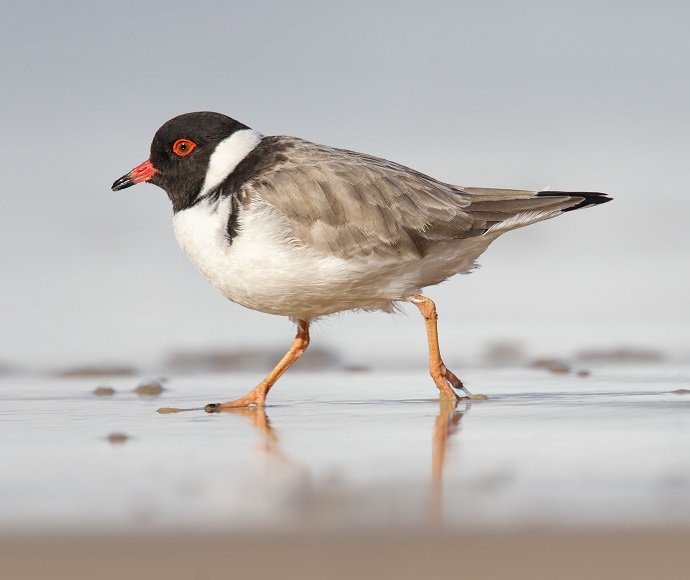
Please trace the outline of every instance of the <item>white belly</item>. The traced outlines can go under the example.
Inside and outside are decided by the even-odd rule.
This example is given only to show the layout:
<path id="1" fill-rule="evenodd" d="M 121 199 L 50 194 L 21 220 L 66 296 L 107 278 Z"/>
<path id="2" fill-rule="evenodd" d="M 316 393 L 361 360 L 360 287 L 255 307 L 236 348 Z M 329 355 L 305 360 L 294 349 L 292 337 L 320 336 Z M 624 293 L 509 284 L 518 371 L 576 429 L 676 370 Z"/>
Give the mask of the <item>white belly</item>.
<path id="1" fill-rule="evenodd" d="M 227 298 L 246 307 L 268 313 L 308 319 L 348 309 L 377 309 L 390 310 L 394 301 L 403 300 L 426 285 L 438 282 L 455 273 L 469 270 L 475 258 L 488 244 L 488 240 L 459 263 L 457 254 L 468 254 L 455 244 L 449 244 L 447 256 L 438 255 L 411 262 L 395 260 L 348 260 L 316 253 L 292 239 L 286 219 L 269 205 L 255 202 L 243 209 L 240 229 L 230 245 L 227 240 L 227 223 L 231 206 L 229 197 L 214 203 L 202 202 L 175 215 L 173 223 L 175 236 L 181 248 L 200 271 Z"/>

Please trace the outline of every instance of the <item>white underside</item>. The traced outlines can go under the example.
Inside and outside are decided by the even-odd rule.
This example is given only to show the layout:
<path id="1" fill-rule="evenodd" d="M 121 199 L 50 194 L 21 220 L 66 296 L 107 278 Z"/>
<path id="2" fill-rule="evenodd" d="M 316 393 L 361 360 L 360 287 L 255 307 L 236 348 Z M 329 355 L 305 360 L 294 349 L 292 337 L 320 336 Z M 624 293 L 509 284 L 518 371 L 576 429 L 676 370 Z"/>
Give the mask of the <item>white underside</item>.
<path id="1" fill-rule="evenodd" d="M 188 209 L 177 213 L 174 218 L 174 234 L 181 248 L 200 271 L 227 298 L 243 306 L 263 312 L 307 320 L 340 311 L 354 309 L 391 309 L 395 301 L 405 300 L 426 286 L 435 284 L 457 273 L 466 273 L 471 270 L 476 259 L 499 234 L 443 243 L 440 250 L 422 259 L 409 260 L 372 258 L 367 260 L 348 260 L 316 253 L 292 238 L 285 218 L 269 205 L 256 201 L 242 210 L 241 228 L 229 245 L 226 228 L 231 206 L 229 197 L 214 202 L 203 201 Z"/>

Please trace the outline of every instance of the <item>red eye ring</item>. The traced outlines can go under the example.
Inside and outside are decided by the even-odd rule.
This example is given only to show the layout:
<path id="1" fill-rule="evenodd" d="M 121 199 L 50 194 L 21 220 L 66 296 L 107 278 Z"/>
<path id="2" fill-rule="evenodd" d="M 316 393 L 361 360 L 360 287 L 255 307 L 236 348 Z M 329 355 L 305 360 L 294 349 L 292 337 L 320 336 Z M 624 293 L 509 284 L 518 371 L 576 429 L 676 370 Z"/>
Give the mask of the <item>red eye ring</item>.
<path id="1" fill-rule="evenodd" d="M 181 157 L 189 155 L 196 146 L 194 142 L 188 139 L 179 139 L 173 144 L 172 149 L 175 154 Z"/>

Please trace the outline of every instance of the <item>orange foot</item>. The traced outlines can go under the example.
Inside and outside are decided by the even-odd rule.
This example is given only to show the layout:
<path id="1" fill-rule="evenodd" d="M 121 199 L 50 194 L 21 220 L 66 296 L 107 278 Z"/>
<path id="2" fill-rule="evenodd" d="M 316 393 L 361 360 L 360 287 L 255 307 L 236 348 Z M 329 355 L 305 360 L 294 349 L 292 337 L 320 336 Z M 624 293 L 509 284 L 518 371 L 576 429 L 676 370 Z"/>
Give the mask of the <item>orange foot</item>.
<path id="1" fill-rule="evenodd" d="M 213 413 L 220 412 L 224 410 L 254 407 L 265 407 L 266 394 L 269 389 L 262 383 L 245 396 L 235 400 L 223 403 L 216 403 L 205 405 L 204 410 L 208 413 Z"/>

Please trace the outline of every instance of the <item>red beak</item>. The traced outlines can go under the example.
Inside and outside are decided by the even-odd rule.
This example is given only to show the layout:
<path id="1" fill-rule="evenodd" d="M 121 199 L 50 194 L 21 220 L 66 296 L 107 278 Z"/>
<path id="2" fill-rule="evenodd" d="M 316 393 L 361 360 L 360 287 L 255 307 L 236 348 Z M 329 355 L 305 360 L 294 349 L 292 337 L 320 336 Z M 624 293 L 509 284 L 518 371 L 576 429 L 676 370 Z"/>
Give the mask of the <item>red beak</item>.
<path id="1" fill-rule="evenodd" d="M 115 191 L 121 190 L 141 182 L 149 181 L 158 171 L 151 163 L 149 159 L 132 170 L 127 174 L 115 181 L 112 186 L 112 190 Z"/>

